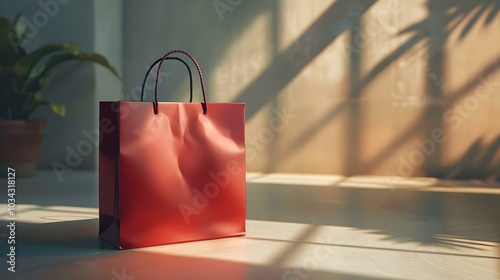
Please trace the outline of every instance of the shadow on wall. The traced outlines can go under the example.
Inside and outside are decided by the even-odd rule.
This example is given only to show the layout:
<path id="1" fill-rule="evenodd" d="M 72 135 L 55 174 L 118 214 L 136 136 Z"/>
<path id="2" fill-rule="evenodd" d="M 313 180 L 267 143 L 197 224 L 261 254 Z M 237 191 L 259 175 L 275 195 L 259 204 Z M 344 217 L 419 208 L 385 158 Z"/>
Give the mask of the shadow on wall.
<path id="1" fill-rule="evenodd" d="M 473 28 L 487 26 L 493 22 L 500 9 L 500 1 L 494 0 L 472 1 L 465 0 L 459 1 L 447 1 L 427 0 L 429 15 L 423 19 L 399 32 L 398 36 L 411 35 L 409 39 L 374 68 L 360 84 L 361 87 L 365 87 L 389 65 L 401 56 L 410 51 L 416 45 L 423 42 L 427 53 L 428 66 L 426 78 L 427 86 L 427 107 L 419 119 L 418 119 L 376 156 L 365 164 L 360 170 L 361 173 L 369 173 L 377 164 L 403 144 L 423 131 L 423 139 L 432 139 L 437 127 L 446 130 L 447 126 L 444 121 L 455 105 L 460 102 L 476 87 L 482 83 L 481 77 L 487 77 L 496 72 L 500 67 L 500 55 L 479 73 L 473 77 L 461 88 L 453 92 L 447 92 L 443 83 L 446 79 L 446 51 L 445 47 L 453 32 L 459 32 L 459 43 L 470 33 Z M 426 156 L 423 166 L 423 175 L 444 178 L 482 179 L 495 178 L 500 179 L 497 169 L 500 164 L 499 153 L 498 138 L 487 147 L 480 145 L 478 139 L 463 156 L 455 162 L 447 164 L 442 162 L 444 143 L 435 142 L 435 150 Z M 447 141 L 461 141 L 457 139 L 451 139 Z"/>
<path id="2" fill-rule="evenodd" d="M 401 37 L 402 43 L 365 74 L 362 74 L 364 48 L 358 49 L 360 40 L 353 35 L 363 27 L 363 17 L 370 7 L 382 1 L 336 1 L 315 21 L 301 35 L 291 46 L 278 54 L 267 69 L 242 91 L 234 102 L 247 102 L 247 118 L 250 122 L 252 117 L 267 104 L 275 102 L 278 94 L 331 43 L 341 34 L 345 32 L 350 33 L 349 49 L 349 91 L 348 98 L 337 105 L 320 119 L 302 131 L 294 134 L 295 138 L 282 140 L 288 144 L 286 149 L 275 146 L 276 136 L 271 145 L 271 149 L 281 149 L 281 153 L 272 153 L 276 158 L 268 159 L 274 163 L 263 167 L 250 165 L 250 169 L 257 171 L 272 172 L 305 172 L 283 166 L 304 148 L 315 149 L 305 145 L 316 137 L 333 119 L 347 116 L 347 129 L 342 137 L 344 145 L 343 168 L 332 172 L 346 175 L 367 174 L 387 175 L 387 170 L 397 172 L 397 165 L 383 171 L 379 166 L 387 160 L 396 158 L 401 152 L 403 146 L 416 139 L 433 139 L 437 129 L 448 136 L 448 140 L 434 143 L 433 152 L 426 154 L 417 167 L 422 170 L 411 174 L 395 174 L 401 176 L 431 176 L 451 178 L 499 179 L 500 156 L 498 139 L 483 146 L 476 141 L 462 157 L 454 161 L 449 158 L 457 158 L 457 153 L 467 146 L 467 142 L 452 134 L 450 122 L 457 110 L 456 106 L 462 102 L 483 82 L 480 77 L 487 77 L 497 72 L 500 67 L 500 54 L 480 72 L 474 75 L 461 87 L 450 92 L 445 89 L 444 84 L 447 78 L 448 52 L 454 48 L 449 45 L 451 36 L 459 33 L 457 44 L 463 41 L 469 34 L 494 23 L 500 8 L 500 1 L 494 0 L 470 1 L 445 1 L 429 0 L 425 3 L 430 14 L 398 32 L 396 37 Z M 380 75 L 401 58 L 416 49 L 425 49 L 424 59 L 427 65 L 424 82 L 421 114 L 404 128 L 401 133 L 390 140 L 368 159 L 362 152 L 364 142 L 364 107 L 361 101 L 365 92 Z M 460 149 L 445 154 L 447 144 L 460 142 Z M 309 50 L 303 55 L 294 54 L 294 50 L 305 47 Z M 495 120 L 491 120 L 489 130 L 498 131 Z M 495 89 L 492 94 L 498 94 L 499 90 Z M 491 118 L 500 117 L 495 113 Z"/>
<path id="3" fill-rule="evenodd" d="M 339 0 L 334 3 L 320 16 L 288 47 L 277 55 L 273 60 L 269 67 L 265 70 L 247 87 L 246 87 L 233 102 L 243 102 L 247 103 L 246 114 L 247 119 L 251 119 L 255 113 L 268 103 L 274 100 L 279 93 L 321 52 L 333 41 L 344 32 L 348 30 L 358 22 L 365 11 L 377 1 L 371 0 L 366 1 L 360 0 Z M 300 52 L 299 49 L 307 48 L 308 52 Z M 276 6 L 273 8 L 277 9 L 280 7 Z M 278 36 L 278 34 L 273 34 L 273 36 Z"/>
<path id="4" fill-rule="evenodd" d="M 485 144 L 480 140 L 476 140 L 465 153 L 453 163 L 448 165 L 444 164 L 429 172 L 431 176 L 452 179 L 480 179 L 484 180 L 494 178 L 500 181 L 500 161 L 494 161 L 495 156 L 500 149 L 500 135 L 496 140 L 489 144 Z"/>

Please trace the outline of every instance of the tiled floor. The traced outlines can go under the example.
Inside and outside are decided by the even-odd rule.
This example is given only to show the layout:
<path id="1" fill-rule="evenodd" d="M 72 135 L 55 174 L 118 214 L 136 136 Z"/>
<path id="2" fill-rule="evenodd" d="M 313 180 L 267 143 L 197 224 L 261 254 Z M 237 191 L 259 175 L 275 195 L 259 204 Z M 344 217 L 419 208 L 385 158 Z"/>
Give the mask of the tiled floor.
<path id="1" fill-rule="evenodd" d="M 17 180 L 18 219 L 17 230 L 16 273 L 8 272 L 5 263 L 7 251 L 5 225 L 1 230 L 0 279 L 203 279 L 294 279 L 500 279 L 500 184 L 443 181 L 427 178 L 350 177 L 290 174 L 248 174 L 247 194 L 248 198 L 247 236 L 121 251 L 117 251 L 98 239 L 97 177 L 95 173 L 76 172 L 66 175 L 61 183 L 51 171 L 39 171 L 34 179 Z M 6 221 L 6 184 L 4 179 L 1 183 L 0 219 Z"/>

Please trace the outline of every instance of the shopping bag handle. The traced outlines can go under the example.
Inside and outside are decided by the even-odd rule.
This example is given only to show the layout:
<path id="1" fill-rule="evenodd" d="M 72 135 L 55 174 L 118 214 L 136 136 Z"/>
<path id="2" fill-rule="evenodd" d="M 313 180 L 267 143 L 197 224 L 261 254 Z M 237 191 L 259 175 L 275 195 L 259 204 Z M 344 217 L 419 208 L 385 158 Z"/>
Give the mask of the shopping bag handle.
<path id="1" fill-rule="evenodd" d="M 160 70 L 163 62 L 165 60 L 171 55 L 175 53 L 180 53 L 185 55 L 188 56 L 195 65 L 199 75 L 203 97 L 203 101 L 202 105 L 203 113 L 205 116 L 207 113 L 207 105 L 205 89 L 203 77 L 200 67 L 197 61 L 188 53 L 182 50 L 173 50 L 164 55 L 159 64 L 157 71 L 155 87 L 155 99 L 153 105 L 155 115 L 159 114 L 158 113 L 158 87 Z"/>
<path id="2" fill-rule="evenodd" d="M 183 63 L 187 69 L 189 74 L 190 84 L 190 98 L 189 102 L 192 102 L 193 96 L 193 81 L 192 72 L 189 66 L 183 59 L 176 57 L 168 57 L 167 60 L 177 60 Z M 144 90 L 147 79 L 148 78 L 150 73 L 154 67 L 155 66 L 163 59 L 159 58 L 153 63 L 147 71 L 142 84 L 140 101 L 142 102 L 144 97 Z"/>

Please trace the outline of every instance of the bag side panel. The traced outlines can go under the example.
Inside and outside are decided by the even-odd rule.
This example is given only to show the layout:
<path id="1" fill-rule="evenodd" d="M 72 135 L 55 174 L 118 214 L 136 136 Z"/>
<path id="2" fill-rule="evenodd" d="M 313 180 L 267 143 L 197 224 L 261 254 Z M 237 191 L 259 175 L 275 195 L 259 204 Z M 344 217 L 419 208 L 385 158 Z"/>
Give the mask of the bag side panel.
<path id="1" fill-rule="evenodd" d="M 99 149 L 99 236 L 104 240 L 116 247 L 119 247 L 120 235 L 119 196 L 119 182 L 118 178 L 119 172 L 119 119 L 117 111 L 118 102 L 100 102 L 99 115 L 99 141 L 100 139 Z"/>

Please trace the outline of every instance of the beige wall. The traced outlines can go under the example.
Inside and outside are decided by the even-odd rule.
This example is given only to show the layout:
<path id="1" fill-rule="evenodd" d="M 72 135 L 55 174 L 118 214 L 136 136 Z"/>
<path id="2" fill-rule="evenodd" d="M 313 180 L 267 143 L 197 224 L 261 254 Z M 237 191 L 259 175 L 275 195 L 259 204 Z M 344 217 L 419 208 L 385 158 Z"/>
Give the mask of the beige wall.
<path id="1" fill-rule="evenodd" d="M 248 102 L 247 136 L 258 140 L 249 141 L 249 171 L 345 174 L 366 174 L 412 176 L 471 177 L 486 178 L 500 175 L 500 68 L 500 16 L 495 16 L 488 25 L 485 22 L 493 7 L 481 11 L 480 1 L 443 1 L 429 12 L 427 1 L 382 0 L 357 6 L 351 1 L 279 1 L 277 13 L 260 13 L 232 43 L 226 56 L 216 70 L 216 79 L 234 81 L 229 88 L 225 83 L 214 84 L 213 91 L 224 94 L 220 98 Z M 273 117 L 272 108 L 289 111 L 294 116 L 283 131 L 272 131 L 270 121 Z M 444 15 L 454 9 L 459 13 L 466 13 L 463 20 L 452 28 L 461 16 Z M 329 30 L 338 26 L 342 29 L 339 36 Z M 276 34 L 267 34 L 274 29 L 272 24 L 277 24 Z M 459 7 L 471 2 L 477 3 L 472 7 Z M 344 19 L 348 28 L 344 30 L 342 24 Z"/>
<path id="2" fill-rule="evenodd" d="M 491 1 L 397 0 L 331 0 L 221 1 L 125 1 L 125 77 L 139 83 L 148 64 L 166 51 L 178 48 L 187 50 L 199 59 L 206 76 L 209 100 L 245 102 L 247 106 L 248 171 L 344 174 L 373 174 L 382 175 L 492 178 L 500 174 L 500 112 L 500 36 L 500 17 L 497 13 L 499 4 Z M 169 85 L 162 88 L 163 100 L 186 100 L 187 79 L 183 68 L 171 65 Z M 225 10 L 216 7 L 214 3 L 225 3 Z"/>

